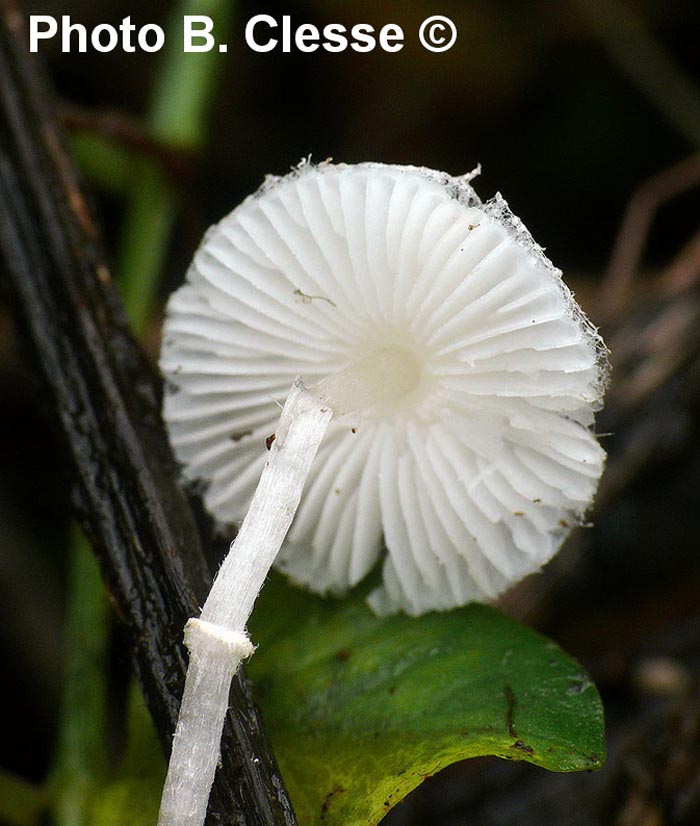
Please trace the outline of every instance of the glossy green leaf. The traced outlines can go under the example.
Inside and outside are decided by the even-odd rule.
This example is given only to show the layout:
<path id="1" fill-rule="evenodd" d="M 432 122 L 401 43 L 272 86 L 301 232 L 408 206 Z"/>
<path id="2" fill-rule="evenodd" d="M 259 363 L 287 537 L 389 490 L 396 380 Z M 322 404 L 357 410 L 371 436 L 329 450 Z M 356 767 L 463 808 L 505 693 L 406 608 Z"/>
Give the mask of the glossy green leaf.
<path id="1" fill-rule="evenodd" d="M 527 761 L 556 772 L 600 768 L 603 758 L 603 713 L 598 693 L 579 665 L 550 641 L 487 606 L 476 606 L 414 619 L 402 616 L 379 620 L 370 613 L 361 594 L 343 601 L 323 600 L 292 588 L 275 577 L 266 585 L 251 622 L 252 636 L 259 647 L 249 666 L 259 705 L 302 826 L 357 826 L 376 823 L 426 777 L 461 759 L 486 755 Z"/>

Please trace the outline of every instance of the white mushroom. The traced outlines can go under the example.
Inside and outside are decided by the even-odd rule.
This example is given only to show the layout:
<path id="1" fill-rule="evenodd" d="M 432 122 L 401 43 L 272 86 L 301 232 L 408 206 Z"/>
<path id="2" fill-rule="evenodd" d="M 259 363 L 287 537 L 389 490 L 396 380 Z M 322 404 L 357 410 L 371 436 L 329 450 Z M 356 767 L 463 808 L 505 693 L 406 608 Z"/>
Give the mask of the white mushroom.
<path id="1" fill-rule="evenodd" d="M 188 638 L 205 632 L 230 654 L 219 656 L 224 683 L 251 649 L 243 633 L 256 595 L 273 560 L 296 581 L 320 592 L 342 593 L 360 581 L 376 564 L 384 549 L 383 583 L 368 599 L 378 614 L 400 609 L 415 615 L 491 598 L 548 561 L 589 506 L 603 468 L 604 454 L 590 429 L 606 383 L 605 347 L 554 268 L 500 196 L 482 205 L 466 177 L 456 178 L 426 169 L 368 163 L 357 165 L 304 164 L 284 178 L 269 178 L 263 187 L 207 233 L 181 289 L 170 299 L 160 366 L 169 383 L 163 412 L 186 478 L 206 480 L 205 504 L 220 523 L 239 522 L 253 503 L 198 621 L 189 625 Z M 209 785 L 196 815 L 184 817 L 179 793 L 193 767 L 176 772 L 171 765 L 160 824 L 201 824 Z M 279 425 L 275 402 L 294 384 Z M 196 716 L 186 689 L 183 710 Z M 264 437 L 277 434 L 268 454 Z M 184 737 L 179 726 L 174 746 Z"/>

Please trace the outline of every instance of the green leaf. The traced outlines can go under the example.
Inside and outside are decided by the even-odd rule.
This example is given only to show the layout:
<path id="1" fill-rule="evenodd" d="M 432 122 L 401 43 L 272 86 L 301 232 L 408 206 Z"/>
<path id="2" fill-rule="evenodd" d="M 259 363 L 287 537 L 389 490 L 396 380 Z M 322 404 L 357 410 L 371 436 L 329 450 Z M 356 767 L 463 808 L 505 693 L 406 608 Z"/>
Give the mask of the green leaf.
<path id="1" fill-rule="evenodd" d="M 64 661 L 64 676 L 57 742 L 49 785 L 51 789 L 53 820 L 56 826 L 83 826 L 90 823 L 88 812 L 89 802 L 94 791 L 104 780 L 109 760 L 107 745 L 107 653 L 109 633 L 109 608 L 96 559 L 86 538 L 75 523 L 70 530 L 68 579 Z"/>
<path id="2" fill-rule="evenodd" d="M 527 761 L 556 772 L 600 768 L 604 755 L 603 714 L 598 692 L 578 664 L 547 639 L 489 607 L 476 606 L 414 619 L 405 616 L 377 619 L 365 605 L 363 593 L 342 601 L 321 599 L 292 588 L 275 576 L 264 588 L 251 622 L 252 637 L 259 647 L 248 668 L 272 743 L 302 826 L 357 826 L 376 823 L 426 777 L 457 761 L 476 756 L 493 755 L 507 759 Z"/>

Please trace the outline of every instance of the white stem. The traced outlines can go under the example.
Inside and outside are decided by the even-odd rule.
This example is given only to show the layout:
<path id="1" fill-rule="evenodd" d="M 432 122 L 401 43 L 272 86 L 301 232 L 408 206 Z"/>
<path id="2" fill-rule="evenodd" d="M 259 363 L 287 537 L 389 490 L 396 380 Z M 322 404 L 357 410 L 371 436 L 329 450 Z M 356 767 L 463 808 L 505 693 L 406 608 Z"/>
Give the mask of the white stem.
<path id="1" fill-rule="evenodd" d="M 199 620 L 189 620 L 185 630 L 185 641 L 191 653 L 183 698 L 162 798 L 158 826 L 201 826 L 205 818 L 208 799 L 219 755 L 220 739 L 228 703 L 230 683 L 242 659 L 254 651 L 244 631 L 254 603 L 295 515 L 312 462 L 333 414 L 331 406 L 310 391 L 297 378 L 287 399 L 270 453 L 249 509 L 228 555 L 220 569 Z"/>
<path id="2" fill-rule="evenodd" d="M 189 663 L 167 777 L 162 796 L 158 823 L 170 826 L 187 826 L 204 823 L 209 795 L 219 756 L 219 749 L 224 719 L 227 709 L 231 681 L 242 659 L 252 653 L 254 649 L 247 636 L 239 632 L 221 633 L 221 628 L 196 619 L 190 619 L 185 628 L 185 641 L 190 653 Z"/>
<path id="3" fill-rule="evenodd" d="M 404 397 L 416 387 L 420 373 L 416 360 L 400 349 L 384 349 L 374 353 L 339 372 L 322 379 L 314 390 L 307 390 L 299 378 L 294 382 L 281 416 L 279 426 L 252 502 L 230 551 L 218 573 L 199 619 L 187 622 L 184 639 L 190 652 L 190 663 L 161 804 L 158 826 L 203 826 L 208 799 L 217 763 L 224 718 L 227 710 L 230 683 L 242 659 L 254 651 L 244 631 L 259 592 L 294 518 L 312 463 L 332 416 Z"/>

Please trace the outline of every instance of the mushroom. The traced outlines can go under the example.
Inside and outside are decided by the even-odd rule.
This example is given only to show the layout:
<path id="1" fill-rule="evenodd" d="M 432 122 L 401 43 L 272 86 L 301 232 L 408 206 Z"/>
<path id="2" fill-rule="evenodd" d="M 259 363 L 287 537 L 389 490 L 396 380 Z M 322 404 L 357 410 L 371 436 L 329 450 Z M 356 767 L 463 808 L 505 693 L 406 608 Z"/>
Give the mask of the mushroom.
<path id="1" fill-rule="evenodd" d="M 591 430 L 607 381 L 606 349 L 556 270 L 499 194 L 483 205 L 469 183 L 475 173 L 458 178 L 424 168 L 369 163 L 345 165 L 303 163 L 284 178 L 269 177 L 261 188 L 207 233 L 188 272 L 186 284 L 170 299 L 160 366 L 168 382 L 163 412 L 186 479 L 205 481 L 204 504 L 220 523 L 243 522 L 199 618 L 188 621 L 185 636 L 191 658 L 159 824 L 202 824 L 215 767 L 229 684 L 242 658 L 254 651 L 244 629 L 258 592 L 273 561 L 295 581 L 322 593 L 344 593 L 374 568 L 383 552 L 383 583 L 367 599 L 378 615 L 400 610 L 415 615 L 491 599 L 548 561 L 590 505 L 606 457 Z M 293 384 L 278 424 L 275 404 Z"/>

